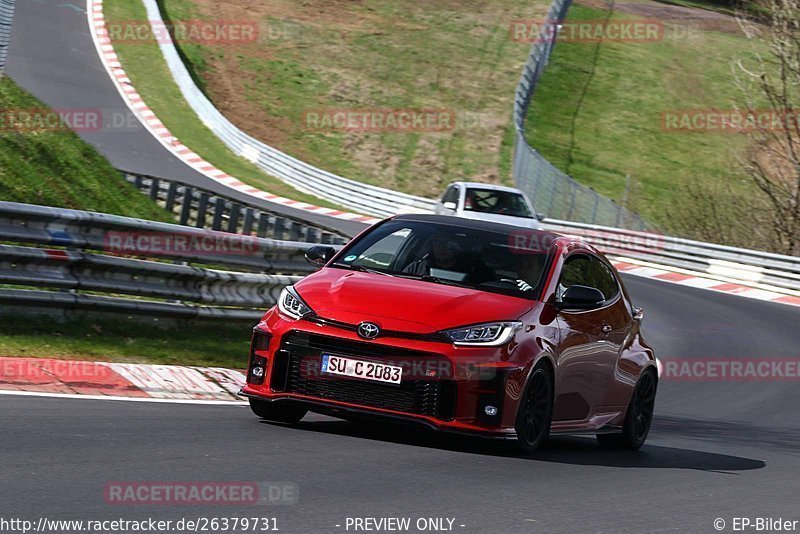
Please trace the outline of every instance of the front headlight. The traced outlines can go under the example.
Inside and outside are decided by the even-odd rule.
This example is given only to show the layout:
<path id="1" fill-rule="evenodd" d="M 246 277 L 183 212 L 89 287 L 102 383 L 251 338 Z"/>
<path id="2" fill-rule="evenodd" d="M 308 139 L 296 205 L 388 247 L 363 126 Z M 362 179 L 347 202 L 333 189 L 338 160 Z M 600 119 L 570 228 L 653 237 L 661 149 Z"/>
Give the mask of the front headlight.
<path id="1" fill-rule="evenodd" d="M 464 346 L 499 346 L 504 344 L 511 340 L 515 332 L 522 328 L 522 323 L 515 321 L 504 322 L 488 323 L 445 331 L 444 333 L 455 345 Z"/>
<path id="2" fill-rule="evenodd" d="M 281 313 L 293 319 L 299 319 L 313 313 L 313 311 L 300 297 L 292 286 L 286 286 L 281 292 L 278 301 L 278 308 Z"/>

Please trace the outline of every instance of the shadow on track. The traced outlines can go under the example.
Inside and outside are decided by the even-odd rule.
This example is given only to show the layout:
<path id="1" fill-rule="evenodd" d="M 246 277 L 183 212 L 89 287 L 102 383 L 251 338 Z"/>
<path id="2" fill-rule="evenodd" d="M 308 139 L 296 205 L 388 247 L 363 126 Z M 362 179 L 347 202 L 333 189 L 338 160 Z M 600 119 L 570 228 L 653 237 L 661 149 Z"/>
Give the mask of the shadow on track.
<path id="1" fill-rule="evenodd" d="M 800 440 L 800 428 L 794 427 L 763 427 L 744 422 L 730 422 L 666 416 L 657 416 L 653 422 L 653 430 L 662 433 L 667 433 L 675 437 L 684 437 L 704 441 L 730 444 L 733 443 L 744 444 L 762 449 L 775 449 L 797 453 Z"/>
<path id="2" fill-rule="evenodd" d="M 765 461 L 741 457 L 689 449 L 647 445 L 638 452 L 600 448 L 594 438 L 563 436 L 552 437 L 534 456 L 526 456 L 518 452 L 512 442 L 491 440 L 453 434 L 439 433 L 402 425 L 385 425 L 378 423 L 359 423 L 346 421 L 332 420 L 328 421 L 306 421 L 290 428 L 306 432 L 315 432 L 413 446 L 441 449 L 455 452 L 524 459 L 544 462 L 626 468 L 666 468 L 726 472 L 759 469 L 765 467 Z M 266 425 L 277 424 L 263 421 Z"/>

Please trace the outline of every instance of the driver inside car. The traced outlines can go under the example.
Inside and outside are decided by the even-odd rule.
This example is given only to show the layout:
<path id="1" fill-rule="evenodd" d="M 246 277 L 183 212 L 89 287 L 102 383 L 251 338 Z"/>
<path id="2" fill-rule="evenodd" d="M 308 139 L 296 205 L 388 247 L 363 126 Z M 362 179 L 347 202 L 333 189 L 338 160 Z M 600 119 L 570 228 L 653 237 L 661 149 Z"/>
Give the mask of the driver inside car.
<path id="1" fill-rule="evenodd" d="M 446 235 L 436 234 L 431 239 L 430 251 L 420 258 L 412 262 L 403 269 L 404 273 L 420 276 L 435 276 L 453 280 L 451 277 L 435 272 L 439 270 L 461 275 L 453 281 L 459 281 L 473 283 L 481 283 L 493 279 L 494 275 L 493 271 L 482 262 L 480 254 L 473 251 L 465 251 L 461 245 Z"/>
<path id="2" fill-rule="evenodd" d="M 431 275 L 431 269 L 439 269 L 451 271 L 465 272 L 462 260 L 460 262 L 461 246 L 457 243 L 440 234 L 432 236 L 431 242 L 430 251 L 420 258 L 412 262 L 403 269 L 404 273 L 420 276 L 426 276 Z"/>

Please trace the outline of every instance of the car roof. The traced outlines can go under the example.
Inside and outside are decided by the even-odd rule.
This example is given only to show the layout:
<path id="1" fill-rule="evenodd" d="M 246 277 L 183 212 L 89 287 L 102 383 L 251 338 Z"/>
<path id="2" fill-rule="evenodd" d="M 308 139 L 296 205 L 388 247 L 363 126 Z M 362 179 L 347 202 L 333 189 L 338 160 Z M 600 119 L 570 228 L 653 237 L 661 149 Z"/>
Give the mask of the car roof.
<path id="1" fill-rule="evenodd" d="M 451 183 L 448 187 L 456 185 L 461 186 L 468 188 L 476 188 L 509 192 L 524 194 L 521 190 L 511 187 L 494 184 L 490 184 L 478 182 L 472 182 L 460 181 Z"/>
<path id="2" fill-rule="evenodd" d="M 524 231 L 526 235 L 534 236 L 539 239 L 552 240 L 559 238 L 563 241 L 566 240 L 570 242 L 580 240 L 557 233 L 543 230 L 537 230 L 496 222 L 489 221 L 478 219 L 469 219 L 458 217 L 444 215 L 422 214 L 403 214 L 392 217 L 390 220 L 397 220 L 446 224 L 465 228 L 501 232 L 507 232 L 510 230 Z"/>

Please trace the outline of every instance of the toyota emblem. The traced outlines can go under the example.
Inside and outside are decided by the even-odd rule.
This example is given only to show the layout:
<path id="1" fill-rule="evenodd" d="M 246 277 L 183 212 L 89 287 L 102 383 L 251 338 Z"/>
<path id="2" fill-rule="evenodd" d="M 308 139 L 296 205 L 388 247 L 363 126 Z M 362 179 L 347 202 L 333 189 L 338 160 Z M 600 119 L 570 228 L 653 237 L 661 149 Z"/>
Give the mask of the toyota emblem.
<path id="1" fill-rule="evenodd" d="M 379 326 L 373 323 L 369 322 L 363 322 L 358 325 L 357 332 L 360 337 L 371 340 L 376 338 L 380 335 L 380 330 Z"/>

